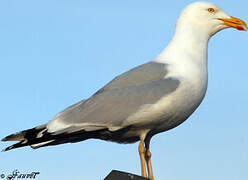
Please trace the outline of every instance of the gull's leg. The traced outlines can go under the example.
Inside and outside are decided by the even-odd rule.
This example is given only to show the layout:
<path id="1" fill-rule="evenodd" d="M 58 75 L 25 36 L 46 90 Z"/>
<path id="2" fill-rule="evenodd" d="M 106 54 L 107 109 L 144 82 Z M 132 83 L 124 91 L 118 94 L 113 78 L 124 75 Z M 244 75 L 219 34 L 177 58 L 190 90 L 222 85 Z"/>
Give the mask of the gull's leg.
<path id="1" fill-rule="evenodd" d="M 138 149 L 140 157 L 141 167 L 142 176 L 145 177 L 147 177 L 146 169 L 145 162 L 145 153 L 144 142 L 141 138 Z"/>
<path id="2" fill-rule="evenodd" d="M 146 152 L 145 156 L 146 158 L 147 167 L 148 171 L 148 178 L 152 180 L 154 180 L 152 168 L 151 159 L 151 153 L 149 149 L 147 149 Z"/>
<path id="3" fill-rule="evenodd" d="M 148 178 L 152 180 L 154 180 L 152 168 L 151 159 L 151 153 L 149 149 L 150 143 L 151 138 L 147 137 L 145 141 L 145 149 L 146 147 L 145 156 L 146 161 L 148 172 Z"/>

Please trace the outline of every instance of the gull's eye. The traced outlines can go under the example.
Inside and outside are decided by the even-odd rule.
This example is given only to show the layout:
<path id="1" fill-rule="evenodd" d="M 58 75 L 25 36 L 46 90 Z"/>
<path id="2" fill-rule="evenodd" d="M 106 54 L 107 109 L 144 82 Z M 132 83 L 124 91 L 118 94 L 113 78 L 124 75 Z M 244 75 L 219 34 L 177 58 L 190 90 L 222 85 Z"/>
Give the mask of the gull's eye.
<path id="1" fill-rule="evenodd" d="M 215 9 L 213 8 L 208 8 L 208 12 L 213 13 L 215 13 Z"/>

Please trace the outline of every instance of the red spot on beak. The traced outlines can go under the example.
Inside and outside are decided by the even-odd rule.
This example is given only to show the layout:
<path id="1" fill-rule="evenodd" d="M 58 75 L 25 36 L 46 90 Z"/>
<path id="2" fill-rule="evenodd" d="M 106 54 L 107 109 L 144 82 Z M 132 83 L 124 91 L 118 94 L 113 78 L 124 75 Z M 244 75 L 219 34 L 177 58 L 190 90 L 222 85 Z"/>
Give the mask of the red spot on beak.
<path id="1" fill-rule="evenodd" d="M 248 27 L 246 23 L 242 20 L 231 16 L 230 18 L 217 18 L 222 21 L 223 21 L 224 25 L 229 26 L 227 27 L 232 27 L 238 30 L 245 31 L 247 31 L 248 29 Z"/>
<path id="2" fill-rule="evenodd" d="M 245 28 L 242 26 L 237 26 L 236 29 L 239 30 L 243 30 L 244 32 Z"/>

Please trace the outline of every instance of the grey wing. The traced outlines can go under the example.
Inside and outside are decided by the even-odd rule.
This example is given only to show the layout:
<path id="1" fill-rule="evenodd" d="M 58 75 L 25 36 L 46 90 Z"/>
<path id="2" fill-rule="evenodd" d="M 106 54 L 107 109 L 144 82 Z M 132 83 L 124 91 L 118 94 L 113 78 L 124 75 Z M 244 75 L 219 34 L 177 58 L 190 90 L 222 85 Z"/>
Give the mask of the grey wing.
<path id="1" fill-rule="evenodd" d="M 143 79 L 143 83 L 140 81 L 133 82 L 133 78 L 129 79 L 129 77 L 121 77 L 121 75 L 107 85 L 87 100 L 82 101 L 72 106 L 60 113 L 56 116 L 49 122 L 47 127 L 49 132 L 71 132 L 83 130 L 87 131 L 103 129 L 116 130 L 129 125 L 133 125 L 127 123 L 127 119 L 138 111 L 142 108 L 147 107 L 155 103 L 162 98 L 175 91 L 178 87 L 180 83 L 178 79 L 174 79 L 170 78 L 164 79 L 158 76 L 152 80 L 146 81 L 146 79 Z M 125 84 L 125 86 L 121 83 L 116 81 L 121 81 L 125 82 L 129 80 L 130 82 Z M 137 120 L 136 124 L 142 123 L 141 120 Z M 140 75 L 145 75 L 143 71 Z M 164 74 L 158 71 L 156 73 Z"/>
<path id="2" fill-rule="evenodd" d="M 110 89 L 114 89 L 129 86 L 135 85 L 142 84 L 149 82 L 160 80 L 164 78 L 167 74 L 168 72 L 167 68 L 167 64 L 165 64 L 154 62 L 148 62 L 132 69 L 118 76 L 109 83 L 102 88 L 97 93 L 104 91 L 102 90 Z"/>

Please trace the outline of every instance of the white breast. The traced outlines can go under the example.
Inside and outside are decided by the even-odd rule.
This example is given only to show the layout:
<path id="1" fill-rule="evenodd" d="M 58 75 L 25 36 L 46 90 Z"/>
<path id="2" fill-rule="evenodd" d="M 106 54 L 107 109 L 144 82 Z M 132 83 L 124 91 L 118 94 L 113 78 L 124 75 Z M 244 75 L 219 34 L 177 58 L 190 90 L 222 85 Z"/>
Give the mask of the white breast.
<path id="1" fill-rule="evenodd" d="M 180 84 L 176 91 L 162 97 L 159 101 L 154 104 L 148 104 L 142 107 L 141 107 L 139 111 L 132 115 L 125 121 L 125 126 L 130 124 L 135 125 L 135 123 L 137 127 L 144 127 L 155 128 L 159 131 L 164 131 L 172 128 L 180 124 L 188 118 L 195 110 L 201 102 L 206 92 L 207 86 L 207 69 L 205 65 L 192 62 L 183 63 L 183 60 L 181 63 L 177 63 L 179 61 L 167 62 L 168 73 L 165 78 L 175 78 L 180 80 Z"/>
<path id="2" fill-rule="evenodd" d="M 161 116 L 164 121 L 159 128 L 161 130 L 166 130 L 172 128 L 185 121 L 196 109 L 202 101 L 205 95 L 207 88 L 208 77 L 206 60 L 199 60 L 192 58 L 184 59 L 180 61 L 173 61 L 173 59 L 169 62 L 168 68 L 168 73 L 165 78 L 176 78 L 180 80 L 180 85 L 176 91 L 169 95 L 164 97 L 158 102 L 154 105 L 159 113 L 160 111 Z"/>

